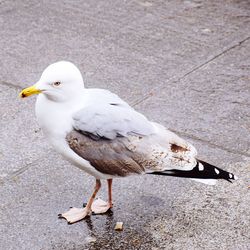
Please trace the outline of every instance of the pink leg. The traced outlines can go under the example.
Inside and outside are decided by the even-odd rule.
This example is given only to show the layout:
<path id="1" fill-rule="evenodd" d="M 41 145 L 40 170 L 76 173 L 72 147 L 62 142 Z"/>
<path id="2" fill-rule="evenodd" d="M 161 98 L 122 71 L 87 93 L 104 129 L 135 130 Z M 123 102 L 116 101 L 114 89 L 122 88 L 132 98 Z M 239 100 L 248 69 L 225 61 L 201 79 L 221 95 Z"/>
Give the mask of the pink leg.
<path id="1" fill-rule="evenodd" d="M 94 202 L 96 195 L 98 192 L 101 186 L 101 181 L 98 179 L 96 179 L 96 183 L 94 191 L 91 196 L 85 208 L 76 208 L 74 207 L 72 208 L 68 211 L 62 214 L 58 214 L 59 218 L 64 218 L 71 224 L 81 220 L 87 216 L 91 215 L 92 210 L 91 208 Z"/>
<path id="2" fill-rule="evenodd" d="M 112 181 L 114 180 L 111 179 L 109 179 L 107 180 L 108 184 L 108 202 L 111 209 L 113 205 L 112 200 Z"/>
<path id="3" fill-rule="evenodd" d="M 108 184 L 108 202 L 106 202 L 102 200 L 99 198 L 93 202 L 92 207 L 91 205 L 91 210 L 96 214 L 101 214 L 106 213 L 111 207 L 112 209 L 112 179 L 109 179 L 107 180 Z"/>

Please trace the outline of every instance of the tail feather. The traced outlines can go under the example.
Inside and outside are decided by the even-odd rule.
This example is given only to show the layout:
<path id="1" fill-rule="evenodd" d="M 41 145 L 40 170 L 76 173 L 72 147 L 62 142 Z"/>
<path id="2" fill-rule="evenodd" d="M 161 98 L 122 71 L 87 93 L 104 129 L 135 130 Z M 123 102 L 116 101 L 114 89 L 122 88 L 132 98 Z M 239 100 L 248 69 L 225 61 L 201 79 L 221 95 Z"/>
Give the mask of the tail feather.
<path id="1" fill-rule="evenodd" d="M 188 171 L 178 170 L 172 169 L 174 170 L 165 170 L 161 172 L 160 171 L 148 173 L 150 174 L 161 175 L 165 175 L 178 177 L 187 178 L 192 178 L 193 180 L 202 182 L 207 184 L 214 185 L 217 179 L 224 179 L 230 182 L 232 182 L 232 180 L 234 180 L 238 179 L 235 175 L 222 169 L 200 160 L 197 160 L 197 164 L 196 165 L 193 169 Z"/>

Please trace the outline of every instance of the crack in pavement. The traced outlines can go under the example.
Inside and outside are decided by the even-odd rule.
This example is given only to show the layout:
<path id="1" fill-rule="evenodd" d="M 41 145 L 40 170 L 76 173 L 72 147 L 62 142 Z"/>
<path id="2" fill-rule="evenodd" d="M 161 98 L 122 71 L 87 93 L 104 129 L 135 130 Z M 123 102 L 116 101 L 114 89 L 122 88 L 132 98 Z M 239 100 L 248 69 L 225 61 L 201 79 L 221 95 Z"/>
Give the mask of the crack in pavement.
<path id="1" fill-rule="evenodd" d="M 183 79 L 187 76 L 195 72 L 216 59 L 225 54 L 233 49 L 242 45 L 242 44 L 250 39 L 250 36 L 249 36 L 236 43 L 225 49 L 219 53 L 213 56 L 209 59 L 199 65 L 196 66 L 184 74 L 180 76 L 176 76 L 172 77 L 163 83 L 158 85 L 156 88 L 154 88 L 146 94 L 141 98 L 137 99 L 131 106 L 134 107 L 152 97 L 162 85 L 172 81 L 175 82 L 181 81 Z M 250 154 L 246 152 L 243 152 L 228 148 L 225 147 L 211 142 L 193 135 L 181 132 L 170 128 L 170 130 L 181 135 L 194 140 L 200 141 L 212 147 L 215 147 L 227 152 L 244 156 L 250 157 Z"/>
<path id="2" fill-rule="evenodd" d="M 7 182 L 20 175 L 29 169 L 33 166 L 34 166 L 36 162 L 42 159 L 44 157 L 40 157 L 36 159 L 22 167 L 15 171 L 7 175 L 6 177 L 0 178 L 0 185 L 2 185 L 6 182 Z"/>
<path id="3" fill-rule="evenodd" d="M 8 86 L 6 87 L 11 87 L 16 89 L 20 89 L 23 88 L 19 86 L 9 82 L 3 81 L 2 82 L 1 80 L 0 85 Z"/>
<path id="4" fill-rule="evenodd" d="M 230 51 L 235 48 L 242 45 L 242 44 L 250 39 L 250 36 L 247 37 L 230 46 L 219 53 L 211 57 L 211 58 L 187 71 L 187 72 L 180 76 L 174 76 L 168 79 L 161 84 L 157 85 L 157 87 L 153 88 L 150 92 L 146 93 L 143 97 L 139 98 L 132 103 L 131 106 L 133 106 L 133 107 L 141 103 L 150 98 L 153 94 L 157 92 L 157 90 L 167 83 L 172 82 L 176 82 L 180 81 L 186 77 L 187 76 L 195 72 L 211 62 Z"/>

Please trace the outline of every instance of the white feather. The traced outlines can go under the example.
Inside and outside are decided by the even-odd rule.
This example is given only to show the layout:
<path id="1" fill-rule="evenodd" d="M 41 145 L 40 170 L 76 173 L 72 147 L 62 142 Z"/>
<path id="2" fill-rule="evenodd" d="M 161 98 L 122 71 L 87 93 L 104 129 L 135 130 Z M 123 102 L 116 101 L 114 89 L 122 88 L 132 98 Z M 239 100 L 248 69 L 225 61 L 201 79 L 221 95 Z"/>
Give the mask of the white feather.
<path id="1" fill-rule="evenodd" d="M 190 179 L 204 184 L 211 185 L 216 185 L 217 181 L 216 179 L 202 179 L 196 178 L 192 178 Z"/>

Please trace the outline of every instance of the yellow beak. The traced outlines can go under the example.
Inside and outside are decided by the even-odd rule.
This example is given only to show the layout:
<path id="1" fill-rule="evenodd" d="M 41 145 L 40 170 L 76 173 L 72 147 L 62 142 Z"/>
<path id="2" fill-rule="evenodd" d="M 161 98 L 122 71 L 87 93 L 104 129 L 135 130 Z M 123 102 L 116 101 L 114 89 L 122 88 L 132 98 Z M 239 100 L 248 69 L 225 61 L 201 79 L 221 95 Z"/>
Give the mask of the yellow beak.
<path id="1" fill-rule="evenodd" d="M 19 97 L 24 98 L 34 94 L 38 94 L 42 92 L 41 90 L 37 89 L 35 85 L 32 86 L 24 89 L 19 93 Z"/>

